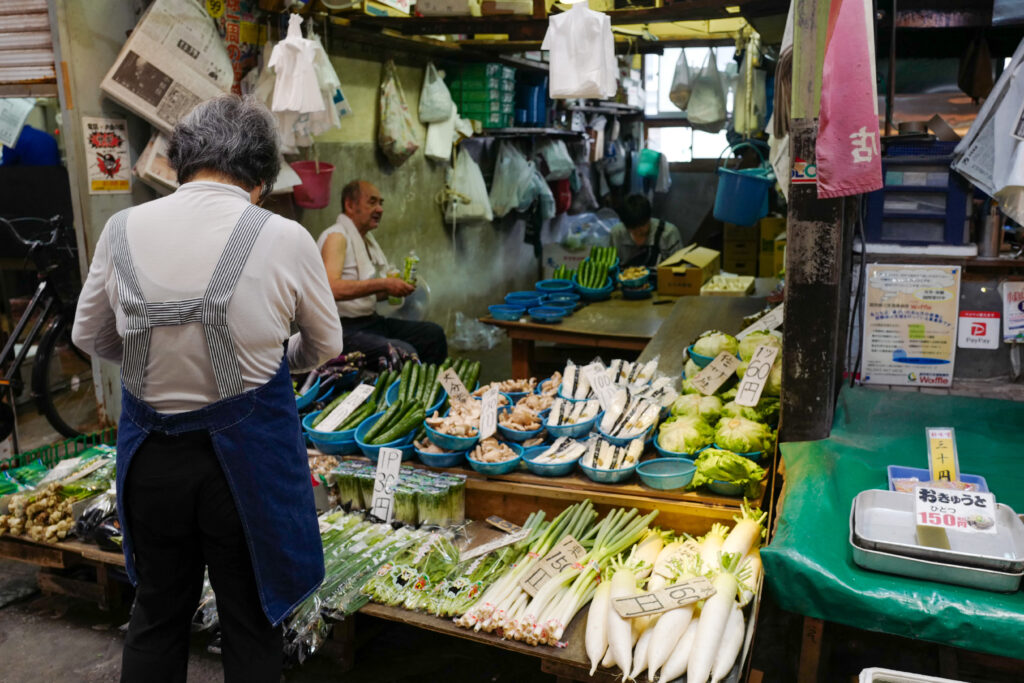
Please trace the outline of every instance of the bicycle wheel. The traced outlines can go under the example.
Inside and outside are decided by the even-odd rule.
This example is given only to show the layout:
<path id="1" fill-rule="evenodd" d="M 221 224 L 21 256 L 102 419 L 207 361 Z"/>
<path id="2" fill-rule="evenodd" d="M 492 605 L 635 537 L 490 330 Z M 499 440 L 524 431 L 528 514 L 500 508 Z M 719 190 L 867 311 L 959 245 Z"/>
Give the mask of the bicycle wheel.
<path id="1" fill-rule="evenodd" d="M 99 414 L 90 358 L 75 347 L 70 339 L 71 325 L 70 320 L 59 315 L 49 327 L 38 345 L 32 376 L 32 389 L 38 409 L 57 431 L 68 438 L 99 429 Z"/>

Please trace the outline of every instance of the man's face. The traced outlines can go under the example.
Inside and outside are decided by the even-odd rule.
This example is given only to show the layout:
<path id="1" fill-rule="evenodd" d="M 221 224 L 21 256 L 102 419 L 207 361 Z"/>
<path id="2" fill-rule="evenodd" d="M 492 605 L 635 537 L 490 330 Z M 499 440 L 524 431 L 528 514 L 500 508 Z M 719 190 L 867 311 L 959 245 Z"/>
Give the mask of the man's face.
<path id="1" fill-rule="evenodd" d="M 357 228 L 364 232 L 377 228 L 383 213 L 383 201 L 379 189 L 368 183 L 361 183 L 359 196 L 356 200 L 347 202 L 345 208 L 345 212 L 353 222 Z"/>

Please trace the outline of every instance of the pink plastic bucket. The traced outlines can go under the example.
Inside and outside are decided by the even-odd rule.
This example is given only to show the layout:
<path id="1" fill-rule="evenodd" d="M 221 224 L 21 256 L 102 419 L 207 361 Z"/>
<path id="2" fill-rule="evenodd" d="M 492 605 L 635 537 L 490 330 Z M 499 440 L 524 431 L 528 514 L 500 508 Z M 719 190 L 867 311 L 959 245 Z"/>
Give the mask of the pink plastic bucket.
<path id="1" fill-rule="evenodd" d="M 290 164 L 293 169 L 303 182 L 293 188 L 294 199 L 297 205 L 304 208 L 318 209 L 326 207 L 329 203 L 331 179 L 334 167 L 331 163 L 319 162 L 319 174 L 317 170 L 317 162 L 311 161 L 297 161 Z"/>

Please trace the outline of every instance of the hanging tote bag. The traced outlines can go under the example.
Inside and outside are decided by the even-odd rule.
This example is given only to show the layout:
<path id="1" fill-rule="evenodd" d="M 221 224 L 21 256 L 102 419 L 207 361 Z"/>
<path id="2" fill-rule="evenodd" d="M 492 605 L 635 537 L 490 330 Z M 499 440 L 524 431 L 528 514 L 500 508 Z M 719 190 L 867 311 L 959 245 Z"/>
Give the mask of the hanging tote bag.
<path id="1" fill-rule="evenodd" d="M 685 55 L 685 49 L 681 49 L 679 58 L 676 64 L 669 95 L 670 102 L 681 110 L 685 111 L 691 96 L 692 89 L 691 82 L 691 73 Z"/>
<path id="2" fill-rule="evenodd" d="M 380 124 L 378 136 L 378 142 L 384 154 L 392 165 L 396 167 L 405 162 L 419 147 L 415 135 L 413 121 L 408 109 L 392 60 L 388 60 L 385 64 L 380 93 Z"/>
<path id="3" fill-rule="evenodd" d="M 493 214 L 483 174 L 476 162 L 465 149 L 458 149 L 456 153 L 455 165 L 450 188 L 447 193 L 449 199 L 443 204 L 446 223 L 493 221 Z"/>
<path id="4" fill-rule="evenodd" d="M 721 130 L 725 123 L 727 115 L 726 106 L 726 97 L 720 73 L 717 67 L 715 49 L 711 48 L 701 71 L 693 85 L 692 92 L 687 107 L 687 118 L 693 128 L 707 132 L 715 133 Z"/>
<path id="5" fill-rule="evenodd" d="M 428 62 L 419 101 L 419 118 L 422 123 L 435 123 L 447 120 L 452 110 L 453 102 L 449 91 L 433 62 Z"/>

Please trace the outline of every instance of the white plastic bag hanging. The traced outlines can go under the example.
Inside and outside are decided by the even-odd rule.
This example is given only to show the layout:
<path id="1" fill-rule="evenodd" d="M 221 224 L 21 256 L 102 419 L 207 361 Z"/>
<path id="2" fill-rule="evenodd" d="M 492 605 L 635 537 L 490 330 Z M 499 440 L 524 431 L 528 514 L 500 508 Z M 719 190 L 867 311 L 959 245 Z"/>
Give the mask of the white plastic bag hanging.
<path id="1" fill-rule="evenodd" d="M 720 131 L 725 123 L 727 114 L 726 107 L 726 98 L 720 72 L 717 67 L 715 49 L 710 48 L 704 65 L 694 83 L 687 107 L 687 118 L 693 128 L 704 131 L 714 133 Z"/>
<path id="2" fill-rule="evenodd" d="M 388 60 L 384 67 L 384 74 L 380 91 L 380 126 L 378 136 L 378 141 L 384 154 L 393 166 L 401 166 L 419 147 L 415 135 L 413 122 L 398 79 L 393 60 Z"/>
<path id="3" fill-rule="evenodd" d="M 453 102 L 450 106 L 448 117 L 441 121 L 428 124 L 424 153 L 427 158 L 436 161 L 450 161 L 455 137 L 455 125 L 458 114 L 456 107 Z"/>
<path id="4" fill-rule="evenodd" d="M 673 105 L 685 112 L 691 96 L 692 87 L 691 84 L 691 73 L 685 55 L 685 48 L 683 48 L 677 61 L 669 94 L 669 98 Z"/>
<path id="5" fill-rule="evenodd" d="M 569 154 L 565 144 L 562 140 L 554 140 L 544 137 L 538 145 L 536 156 L 542 161 L 541 170 L 545 179 L 551 181 L 569 178 L 576 166 Z"/>
<path id="6" fill-rule="evenodd" d="M 446 223 L 458 223 L 486 221 L 493 221 L 493 214 L 482 172 L 472 156 L 463 149 L 456 151 L 456 160 L 451 182 L 446 192 L 447 197 L 444 203 L 444 215 Z"/>
<path id="7" fill-rule="evenodd" d="M 541 49 L 550 51 L 549 95 L 553 99 L 584 98 L 606 99 L 616 95 L 618 71 L 614 53 L 614 40 L 608 15 L 588 9 L 587 4 L 584 0 L 574 5 L 571 10 L 549 17 L 549 24 Z"/>
<path id="8" fill-rule="evenodd" d="M 491 206 L 495 216 L 502 217 L 519 206 L 522 198 L 529 190 L 533 172 L 532 167 L 523 154 L 513 142 L 503 140 L 499 145 L 493 180 L 489 196 Z"/>
<path id="9" fill-rule="evenodd" d="M 275 73 L 275 84 L 271 106 L 274 112 L 288 111 L 306 113 L 323 111 L 324 105 L 317 79 L 313 41 L 303 39 L 301 31 L 302 17 L 293 13 L 289 18 L 287 36 L 274 47 L 268 65 Z"/>
<path id="10" fill-rule="evenodd" d="M 450 116 L 453 101 L 448 89 L 433 62 L 428 62 L 421 91 L 419 103 L 419 118 L 422 123 L 432 123 L 444 121 Z"/>

